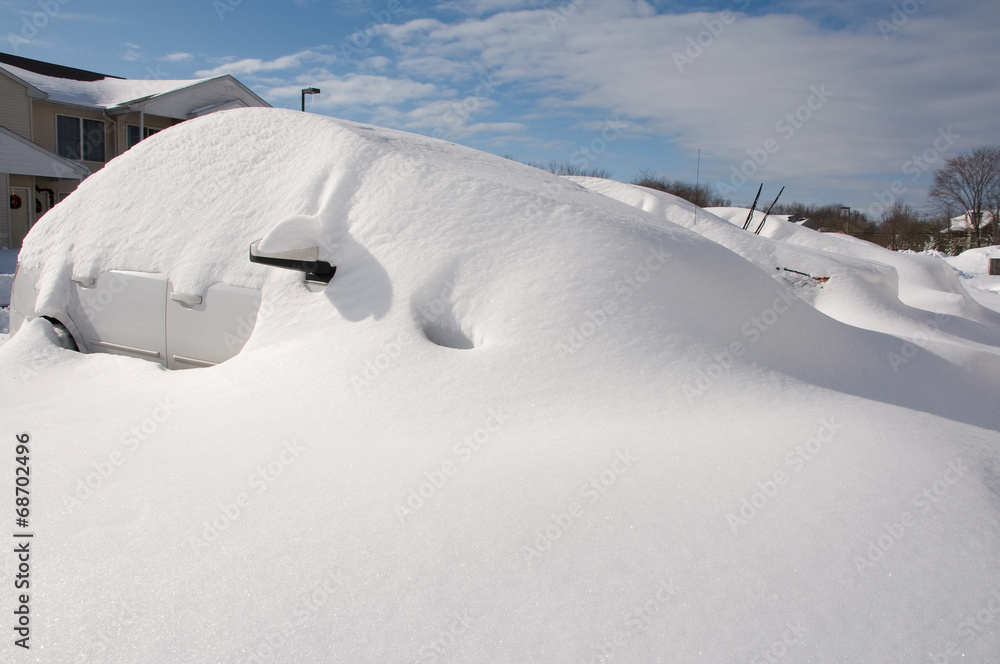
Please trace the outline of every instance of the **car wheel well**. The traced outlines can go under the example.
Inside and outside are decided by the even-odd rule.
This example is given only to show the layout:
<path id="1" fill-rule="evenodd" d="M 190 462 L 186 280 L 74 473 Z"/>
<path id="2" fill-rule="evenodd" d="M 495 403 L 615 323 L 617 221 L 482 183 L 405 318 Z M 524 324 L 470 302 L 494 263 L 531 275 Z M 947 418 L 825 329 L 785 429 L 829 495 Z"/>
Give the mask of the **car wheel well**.
<path id="1" fill-rule="evenodd" d="M 72 334 L 69 330 L 67 326 L 57 319 L 50 316 L 41 316 L 51 324 L 58 338 L 59 344 L 63 348 L 74 351 L 79 351 L 79 348 Z"/>

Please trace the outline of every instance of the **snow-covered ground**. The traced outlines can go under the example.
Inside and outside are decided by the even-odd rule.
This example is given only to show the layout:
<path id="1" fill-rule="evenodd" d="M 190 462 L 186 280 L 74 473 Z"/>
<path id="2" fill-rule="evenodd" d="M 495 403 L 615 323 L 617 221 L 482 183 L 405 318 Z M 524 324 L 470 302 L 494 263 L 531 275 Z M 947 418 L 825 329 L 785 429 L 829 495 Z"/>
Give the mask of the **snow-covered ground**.
<path id="1" fill-rule="evenodd" d="M 1000 259 L 1000 246 L 987 247 L 969 250 L 956 257 L 943 257 L 947 262 L 958 271 L 964 283 L 970 287 L 970 292 L 983 301 L 984 305 L 1000 310 L 996 303 L 997 298 L 982 295 L 984 291 L 990 294 L 1000 294 L 1000 275 L 989 275 L 989 258 Z"/>
<path id="2" fill-rule="evenodd" d="M 112 162 L 36 225 L 21 252 L 22 265 L 41 266 L 45 306 L 60 307 L 62 279 L 106 267 L 172 272 L 179 289 L 192 293 L 218 280 L 263 287 L 262 316 L 242 353 L 216 368 L 171 372 L 145 361 L 61 350 L 45 320 L 29 322 L 0 349 L 0 396 L 8 453 L 0 462 L 0 495 L 14 496 L 14 434 L 31 434 L 32 650 L 17 661 L 183 662 L 996 662 L 1000 640 L 1000 314 L 968 294 L 960 277 L 940 257 L 892 252 L 770 219 L 760 237 L 672 197 L 614 182 L 564 178 L 440 141 L 290 111 L 255 109 L 218 113 L 163 131 Z M 325 291 L 312 294 L 290 273 L 244 262 L 247 246 L 282 223 L 273 245 L 312 234 L 338 273 Z M 2 567 L 10 606 L 14 555 Z"/>

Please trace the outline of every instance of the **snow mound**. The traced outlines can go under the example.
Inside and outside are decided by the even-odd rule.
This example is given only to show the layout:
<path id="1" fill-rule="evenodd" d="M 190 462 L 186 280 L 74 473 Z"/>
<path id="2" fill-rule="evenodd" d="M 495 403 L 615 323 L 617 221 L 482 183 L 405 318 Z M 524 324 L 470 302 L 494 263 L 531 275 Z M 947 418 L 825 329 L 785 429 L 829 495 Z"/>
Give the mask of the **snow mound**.
<path id="1" fill-rule="evenodd" d="M 978 353 L 968 353 L 970 341 L 989 352 L 1000 343 L 1000 318 L 976 301 L 967 291 L 944 261 L 933 255 L 895 252 L 846 235 L 822 233 L 788 222 L 784 215 L 770 215 L 759 236 L 753 233 L 764 220 L 764 213 L 756 211 L 747 231 L 741 229 L 751 210 L 744 208 L 701 208 L 670 194 L 608 180 L 575 177 L 570 179 L 591 189 L 688 228 L 732 250 L 793 289 L 801 297 L 826 314 L 853 326 L 902 336 L 948 355 L 952 360 L 971 366 L 979 361 Z"/>
<path id="2" fill-rule="evenodd" d="M 790 661 L 910 662 L 945 651 L 1000 586 L 1000 415 L 995 407 L 1000 359 L 986 338 L 965 344 L 977 366 L 898 336 L 844 324 L 802 299 L 804 289 L 774 276 L 786 262 L 808 270 L 871 274 L 871 289 L 843 291 L 859 301 L 898 278 L 899 298 L 953 306 L 955 317 L 992 331 L 929 260 L 907 256 L 892 264 L 845 241 L 794 235 L 748 239 L 725 221 L 656 195 L 637 206 L 521 164 L 428 138 L 290 111 L 254 109 L 218 113 L 159 132 L 88 179 L 30 231 L 20 260 L 42 269 L 41 296 L 58 305 L 65 278 L 109 268 L 164 271 L 187 293 L 219 281 L 264 289 L 254 334 L 238 357 L 217 367 L 175 373 L 123 356 L 76 354 L 57 348 L 46 320 L 26 324 L 0 351 L 0 398 L 7 422 L 32 435 L 32 466 L 45 479 L 31 495 L 38 547 L 33 636 L 53 661 L 361 661 L 748 661 L 786 651 Z M 249 242 L 263 238 L 280 250 L 296 250 L 309 239 L 338 270 L 326 290 L 311 293 L 296 274 L 247 262 Z M 960 647 L 974 661 L 1000 653 L 998 632 L 985 629 Z"/>
<path id="3" fill-rule="evenodd" d="M 993 293 L 1000 294 L 1000 276 L 989 274 L 990 259 L 1000 259 L 1000 246 L 992 246 L 967 250 L 958 256 L 950 257 L 944 257 L 944 260 L 956 270 L 961 278 L 976 289 Z M 996 299 L 991 299 L 996 309 Z"/>

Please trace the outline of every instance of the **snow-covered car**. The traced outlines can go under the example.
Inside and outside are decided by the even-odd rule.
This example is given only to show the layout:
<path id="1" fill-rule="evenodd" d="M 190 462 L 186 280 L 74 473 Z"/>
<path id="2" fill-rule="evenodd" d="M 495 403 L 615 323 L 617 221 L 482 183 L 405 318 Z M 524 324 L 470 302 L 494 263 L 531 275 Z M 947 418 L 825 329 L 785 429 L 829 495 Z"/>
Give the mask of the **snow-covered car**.
<path id="1" fill-rule="evenodd" d="M 56 272 L 55 280 L 43 282 L 40 278 L 44 265 L 25 268 L 18 264 L 11 297 L 11 333 L 16 332 L 25 321 L 40 317 L 50 321 L 60 342 L 64 347 L 85 352 L 107 352 L 156 361 L 171 369 L 213 366 L 231 358 L 241 350 L 253 329 L 261 302 L 260 285 L 240 286 L 220 281 L 198 290 L 178 288 L 171 278 L 170 262 L 164 262 L 166 269 L 158 272 L 124 269 L 111 261 L 77 274 L 71 265 Z M 299 220 L 292 219 L 262 241 L 273 244 L 283 242 L 279 251 L 268 252 L 259 248 L 261 241 L 250 244 L 249 262 L 303 272 L 303 282 L 312 290 L 320 290 L 327 285 L 337 269 L 318 258 L 319 248 L 307 239 L 297 245 Z M 248 258 L 245 252 L 229 253 L 228 262 L 246 262 Z M 52 292 L 69 294 L 53 306 Z"/>
<path id="2" fill-rule="evenodd" d="M 88 179 L 32 229 L 20 254 L 19 294 L 34 313 L 0 349 L 0 395 L 12 466 L 15 434 L 32 465 L 31 526 L 39 535 L 30 617 L 45 662 L 706 662 L 894 662 L 941 661 L 966 630 L 976 636 L 961 645 L 968 661 L 995 662 L 1000 649 L 994 593 L 1000 594 L 1000 316 L 994 292 L 977 304 L 938 256 L 892 252 L 855 239 L 768 220 L 759 236 L 742 230 L 746 208 L 709 214 L 662 193 L 610 181 L 571 180 L 445 141 L 295 111 L 241 108 L 192 119 L 144 141 Z M 190 321 L 243 288 L 253 330 L 230 323 L 195 333 L 247 342 L 228 362 L 196 371 L 168 371 L 134 358 L 69 352 L 55 345 L 51 324 L 89 296 L 107 311 L 148 286 L 165 353 L 213 362 L 171 342 L 171 321 Z M 13 497 L 15 473 L 4 471 L 0 490 Z M 125 307 L 116 320 L 146 325 Z"/>

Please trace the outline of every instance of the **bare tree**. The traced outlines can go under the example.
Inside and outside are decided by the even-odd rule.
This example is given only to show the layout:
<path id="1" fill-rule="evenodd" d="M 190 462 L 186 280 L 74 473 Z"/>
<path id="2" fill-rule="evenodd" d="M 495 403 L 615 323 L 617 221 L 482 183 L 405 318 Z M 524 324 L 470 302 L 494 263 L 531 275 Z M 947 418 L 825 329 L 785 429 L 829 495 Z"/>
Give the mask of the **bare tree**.
<path id="1" fill-rule="evenodd" d="M 900 199 L 893 203 L 892 207 L 882 213 L 880 224 L 880 228 L 884 234 L 887 248 L 897 251 L 906 249 L 918 251 L 924 250 L 934 240 L 927 226 L 922 223 L 917 212 Z"/>
<path id="2" fill-rule="evenodd" d="M 983 217 L 984 209 L 988 209 L 1000 186 L 1000 146 L 984 146 L 974 150 L 971 154 L 961 155 L 947 159 L 942 167 L 934 174 L 934 181 L 928 193 L 928 197 L 942 207 L 952 204 L 959 206 L 967 214 L 968 244 L 971 249 L 972 230 L 975 229 L 976 247 L 981 246 Z"/>
<path id="3" fill-rule="evenodd" d="M 716 207 L 729 206 L 731 202 L 718 194 L 710 184 L 697 184 L 676 180 L 670 180 L 648 169 L 641 169 L 631 183 L 675 195 L 701 207 Z"/>

